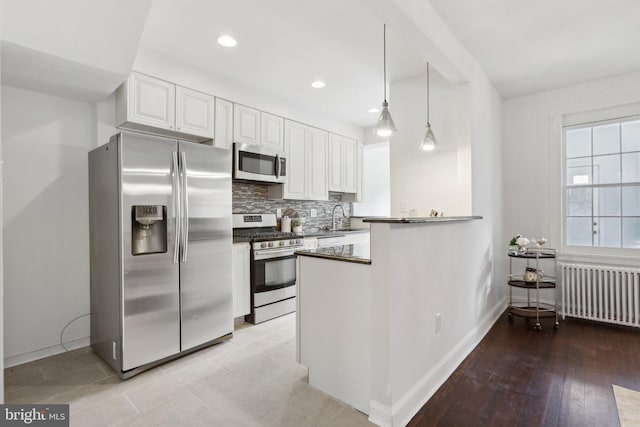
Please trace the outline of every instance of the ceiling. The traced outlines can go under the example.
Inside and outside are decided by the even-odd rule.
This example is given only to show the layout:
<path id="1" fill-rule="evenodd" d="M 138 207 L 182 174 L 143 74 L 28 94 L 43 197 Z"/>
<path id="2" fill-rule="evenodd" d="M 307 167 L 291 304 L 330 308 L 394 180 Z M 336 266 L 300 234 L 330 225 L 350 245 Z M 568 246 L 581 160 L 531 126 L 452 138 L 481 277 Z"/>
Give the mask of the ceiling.
<path id="1" fill-rule="evenodd" d="M 428 0 L 459 40 L 477 61 L 504 98 L 523 95 L 640 70 L 640 1 L 636 0 L 466 0 Z"/>
<path id="2" fill-rule="evenodd" d="M 2 83 L 17 87 L 85 101 L 99 101 L 115 90 L 129 74 L 137 52 L 138 45 L 152 0 L 108 0 L 65 0 L 61 1 L 25 0 L 2 0 L 1 26 L 2 30 L 1 59 Z"/>
<path id="3" fill-rule="evenodd" d="M 382 58 L 382 16 L 396 23 L 383 6 L 403 5 L 408 14 L 424 13 L 430 4 L 485 71 L 503 97 L 511 97 L 640 70 L 640 24 L 640 0 L 425 0 L 208 0 L 109 0 L 4 0 L 2 19 L 2 83 L 79 99 L 98 100 L 111 93 L 129 72 L 139 48 L 155 51 L 245 86 L 249 89 L 276 96 L 290 104 L 363 127 L 372 126 L 378 117 L 366 110 L 380 105 L 383 97 Z M 388 81 L 395 81 L 424 73 L 427 58 L 436 65 L 432 71 L 445 64 L 437 58 L 438 53 L 420 46 L 415 50 L 398 35 L 411 32 L 405 28 L 387 28 Z M 232 34 L 238 41 L 237 47 L 230 49 L 219 46 L 215 40 L 222 33 Z M 309 84 L 318 78 L 327 83 L 324 89 L 312 89 Z M 443 71 L 451 78 L 451 69 Z M 393 92 L 388 97 L 393 106 Z"/>
<path id="4" fill-rule="evenodd" d="M 154 0 L 141 41 L 141 48 L 153 50 L 266 93 L 272 93 L 294 105 L 303 106 L 363 127 L 374 125 L 378 115 L 367 112 L 370 107 L 379 107 L 383 99 L 383 24 L 361 1 L 325 0 L 321 2 L 310 0 L 190 0 L 178 2 L 174 0 Z M 390 80 L 397 80 L 426 72 L 426 62 L 418 57 L 394 32 L 387 28 L 388 75 Z M 223 48 L 216 43 L 216 38 L 223 33 L 230 33 L 239 42 L 235 48 Z M 324 89 L 312 89 L 309 84 L 317 78 L 327 83 Z"/>

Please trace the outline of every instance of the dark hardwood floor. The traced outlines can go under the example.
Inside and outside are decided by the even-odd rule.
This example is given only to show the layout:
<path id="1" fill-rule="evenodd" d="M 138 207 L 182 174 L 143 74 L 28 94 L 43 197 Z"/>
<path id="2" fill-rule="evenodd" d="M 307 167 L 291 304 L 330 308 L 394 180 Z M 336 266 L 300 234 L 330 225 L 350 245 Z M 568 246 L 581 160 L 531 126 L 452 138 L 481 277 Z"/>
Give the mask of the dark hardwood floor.
<path id="1" fill-rule="evenodd" d="M 640 391 L 640 330 L 571 319 L 560 322 L 559 330 L 554 332 L 552 319 L 542 319 L 543 331 L 537 332 L 532 329 L 533 323 L 517 317 L 509 324 L 505 313 L 478 346 L 407 425 L 412 426 L 580 426 L 619 426 L 618 418 L 612 384 Z"/>

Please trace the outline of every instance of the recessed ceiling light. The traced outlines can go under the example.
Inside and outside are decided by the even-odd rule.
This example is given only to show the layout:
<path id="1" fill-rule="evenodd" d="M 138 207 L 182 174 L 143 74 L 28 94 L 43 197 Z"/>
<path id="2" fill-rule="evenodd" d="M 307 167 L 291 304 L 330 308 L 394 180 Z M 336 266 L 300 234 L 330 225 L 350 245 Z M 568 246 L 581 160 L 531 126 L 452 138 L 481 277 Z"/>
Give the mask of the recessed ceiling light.
<path id="1" fill-rule="evenodd" d="M 373 107 L 368 110 L 369 113 L 376 113 L 380 112 L 380 109 L 376 107 Z"/>
<path id="2" fill-rule="evenodd" d="M 325 87 L 325 82 L 318 80 L 311 82 L 311 86 L 314 88 L 321 88 Z"/>
<path id="3" fill-rule="evenodd" d="M 217 42 L 221 45 L 225 47 L 233 47 L 237 45 L 237 41 L 232 37 L 229 35 L 223 35 L 219 37 L 218 36 Z"/>

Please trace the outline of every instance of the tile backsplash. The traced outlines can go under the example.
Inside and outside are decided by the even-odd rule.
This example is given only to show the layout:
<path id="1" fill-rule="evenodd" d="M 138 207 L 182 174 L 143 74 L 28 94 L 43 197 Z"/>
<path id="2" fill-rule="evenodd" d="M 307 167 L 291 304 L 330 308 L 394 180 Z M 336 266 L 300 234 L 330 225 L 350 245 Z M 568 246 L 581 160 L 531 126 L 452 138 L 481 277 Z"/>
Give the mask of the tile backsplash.
<path id="1" fill-rule="evenodd" d="M 336 204 L 341 204 L 348 218 L 352 213 L 352 202 L 341 202 L 341 194 L 329 192 L 329 201 L 288 200 L 268 200 L 268 185 L 264 184 L 234 181 L 232 186 L 233 198 L 232 209 L 234 214 L 245 213 L 275 213 L 279 207 L 284 212 L 288 209 L 292 209 L 298 212 L 299 216 L 305 218 L 305 223 L 302 230 L 308 233 L 332 226 L 332 210 Z M 349 219 L 343 219 L 339 209 L 337 216 L 342 219 L 341 227 L 349 227 Z M 311 209 L 316 209 L 317 217 L 311 217 Z"/>

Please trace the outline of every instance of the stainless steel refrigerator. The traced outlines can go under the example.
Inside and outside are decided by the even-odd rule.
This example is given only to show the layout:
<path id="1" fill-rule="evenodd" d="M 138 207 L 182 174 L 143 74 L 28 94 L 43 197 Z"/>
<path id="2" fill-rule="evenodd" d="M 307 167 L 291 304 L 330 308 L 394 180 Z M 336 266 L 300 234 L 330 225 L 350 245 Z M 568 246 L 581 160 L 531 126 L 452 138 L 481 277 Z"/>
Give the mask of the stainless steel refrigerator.
<path id="1" fill-rule="evenodd" d="M 233 331 L 232 294 L 231 152 L 206 145 L 129 132 L 122 132 L 113 136 L 108 143 L 91 151 L 89 157 L 91 324 L 91 346 L 123 379 L 166 360 L 230 337 Z"/>

